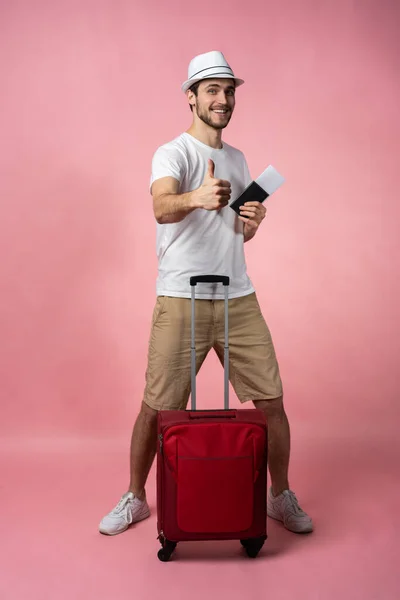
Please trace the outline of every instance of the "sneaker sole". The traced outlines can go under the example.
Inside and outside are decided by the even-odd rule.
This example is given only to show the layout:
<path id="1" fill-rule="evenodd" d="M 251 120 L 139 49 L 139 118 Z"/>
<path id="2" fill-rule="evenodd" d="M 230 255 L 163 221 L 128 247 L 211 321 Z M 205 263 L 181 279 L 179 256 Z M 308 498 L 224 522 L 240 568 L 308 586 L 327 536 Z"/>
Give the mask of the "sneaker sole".
<path id="1" fill-rule="evenodd" d="M 283 524 L 287 530 L 288 530 L 294 533 L 300 533 L 298 534 L 305 533 L 311 533 L 313 530 L 313 526 L 311 525 L 306 528 L 302 529 L 295 529 L 291 528 L 286 525 L 285 525 L 284 521 L 281 517 L 273 515 L 274 514 L 267 513 L 268 517 L 269 517 Z"/>
<path id="2" fill-rule="evenodd" d="M 130 527 L 135 524 L 140 522 L 150 517 L 150 511 L 146 513 L 141 517 L 137 519 L 131 523 L 126 525 L 126 527 L 115 532 L 110 532 L 105 530 L 100 527 L 99 528 L 99 532 L 104 535 L 112 536 L 117 535 L 124 532 Z"/>

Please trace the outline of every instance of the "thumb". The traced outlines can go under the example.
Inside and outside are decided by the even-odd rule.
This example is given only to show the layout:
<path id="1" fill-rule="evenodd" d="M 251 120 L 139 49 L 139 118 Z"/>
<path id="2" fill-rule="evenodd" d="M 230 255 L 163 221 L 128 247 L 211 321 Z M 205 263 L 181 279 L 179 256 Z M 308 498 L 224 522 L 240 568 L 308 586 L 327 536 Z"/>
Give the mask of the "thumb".
<path id="1" fill-rule="evenodd" d="M 208 161 L 208 170 L 207 174 L 208 176 L 213 178 L 214 176 L 215 165 L 213 161 L 210 158 Z"/>

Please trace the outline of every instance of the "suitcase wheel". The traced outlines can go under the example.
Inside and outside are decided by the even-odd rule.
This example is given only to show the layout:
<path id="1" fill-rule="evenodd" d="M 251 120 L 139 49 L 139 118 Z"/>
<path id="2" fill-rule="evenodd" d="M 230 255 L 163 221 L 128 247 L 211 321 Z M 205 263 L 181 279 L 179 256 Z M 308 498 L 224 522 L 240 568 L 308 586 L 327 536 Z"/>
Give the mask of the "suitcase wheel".
<path id="1" fill-rule="evenodd" d="M 158 555 L 159 560 L 163 562 L 167 562 L 170 560 L 171 556 L 175 549 L 177 544 L 176 542 L 172 542 L 168 540 L 164 540 L 162 544 L 162 548 L 159 551 L 157 557 Z"/>
<path id="2" fill-rule="evenodd" d="M 257 557 L 265 542 L 267 536 L 261 536 L 263 537 L 240 540 L 240 541 L 246 552 L 248 557 L 253 558 Z"/>

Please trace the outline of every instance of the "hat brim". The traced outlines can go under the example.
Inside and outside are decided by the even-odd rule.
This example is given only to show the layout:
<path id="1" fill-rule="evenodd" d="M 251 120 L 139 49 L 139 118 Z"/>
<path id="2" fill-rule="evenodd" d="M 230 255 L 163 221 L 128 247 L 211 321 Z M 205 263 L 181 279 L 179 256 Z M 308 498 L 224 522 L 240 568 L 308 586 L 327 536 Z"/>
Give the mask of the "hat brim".
<path id="1" fill-rule="evenodd" d="M 190 79 L 186 81 L 182 84 L 181 88 L 184 93 L 193 85 L 198 82 L 208 79 L 231 79 L 235 80 L 236 88 L 245 83 L 244 80 L 232 76 L 227 74 L 214 74 L 208 76 Z"/>

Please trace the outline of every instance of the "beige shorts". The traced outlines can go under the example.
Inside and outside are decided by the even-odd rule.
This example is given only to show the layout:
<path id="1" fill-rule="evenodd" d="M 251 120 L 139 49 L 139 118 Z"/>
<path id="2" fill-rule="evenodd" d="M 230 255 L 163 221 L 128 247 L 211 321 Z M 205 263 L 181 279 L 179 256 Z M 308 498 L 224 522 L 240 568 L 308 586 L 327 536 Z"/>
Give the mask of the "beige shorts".
<path id="1" fill-rule="evenodd" d="M 191 386 L 191 299 L 163 296 L 158 296 L 153 315 L 149 347 L 144 400 L 147 405 L 156 410 L 181 410 L 187 407 Z M 262 315 L 256 295 L 256 293 L 229 300 L 229 370 L 230 380 L 237 396 L 241 402 L 276 398 L 282 395 L 282 384 L 277 360 L 270 332 Z M 209 352 L 213 347 L 222 365 L 224 353 L 224 300 L 210 300 L 198 299 L 195 304 L 196 314 L 196 366 L 197 373 Z"/>

